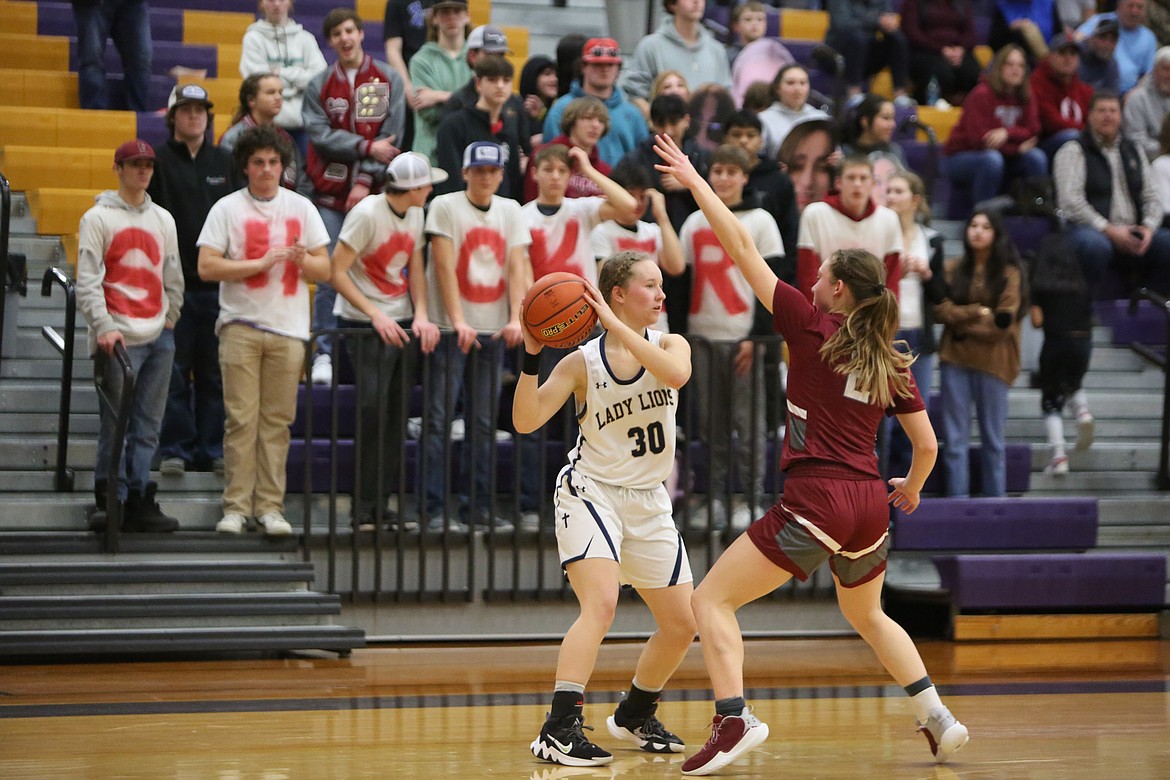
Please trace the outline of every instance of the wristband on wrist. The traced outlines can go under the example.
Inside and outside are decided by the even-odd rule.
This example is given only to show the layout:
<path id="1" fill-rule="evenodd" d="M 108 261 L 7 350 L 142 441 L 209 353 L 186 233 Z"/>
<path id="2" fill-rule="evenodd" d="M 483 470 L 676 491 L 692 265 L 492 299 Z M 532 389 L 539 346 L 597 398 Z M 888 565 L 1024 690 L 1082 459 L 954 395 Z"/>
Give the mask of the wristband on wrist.
<path id="1" fill-rule="evenodd" d="M 525 351 L 521 366 L 521 373 L 527 375 L 531 375 L 535 376 L 539 374 L 541 358 L 540 353 L 534 354 Z"/>

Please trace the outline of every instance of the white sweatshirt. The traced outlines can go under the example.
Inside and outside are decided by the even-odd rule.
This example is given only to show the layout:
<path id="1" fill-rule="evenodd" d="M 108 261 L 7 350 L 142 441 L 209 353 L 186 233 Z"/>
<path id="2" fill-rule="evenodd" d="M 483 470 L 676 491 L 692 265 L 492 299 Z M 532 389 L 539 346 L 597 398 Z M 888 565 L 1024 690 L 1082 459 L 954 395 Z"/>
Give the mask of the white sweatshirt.
<path id="1" fill-rule="evenodd" d="M 328 67 L 314 36 L 297 23 L 291 20 L 278 27 L 264 20 L 258 20 L 248 27 L 243 39 L 240 69 L 242 76 L 277 72 L 283 83 L 283 105 L 274 122 L 284 129 L 298 129 L 302 127 L 302 102 L 304 89 L 312 77 Z"/>

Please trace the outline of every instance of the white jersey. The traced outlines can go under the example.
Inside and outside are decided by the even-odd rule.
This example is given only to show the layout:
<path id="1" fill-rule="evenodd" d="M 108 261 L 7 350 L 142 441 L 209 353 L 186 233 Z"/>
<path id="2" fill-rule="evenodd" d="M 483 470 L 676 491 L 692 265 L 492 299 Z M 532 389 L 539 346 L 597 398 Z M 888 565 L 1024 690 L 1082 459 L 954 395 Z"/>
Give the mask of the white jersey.
<path id="1" fill-rule="evenodd" d="M 592 233 L 591 240 L 593 254 L 598 263 L 619 252 L 626 251 L 637 251 L 648 255 L 661 265 L 662 237 L 661 228 L 656 224 L 638 220 L 634 226 L 625 226 L 614 220 L 607 220 L 599 225 Z M 665 307 L 653 327 L 666 333 L 670 332 Z"/>
<path id="2" fill-rule="evenodd" d="M 274 247 L 289 247 L 299 242 L 312 252 L 328 245 L 329 237 L 317 208 L 305 197 L 282 187 L 273 199 L 265 201 L 252 197 L 246 188 L 227 195 L 213 205 L 196 244 L 217 250 L 228 260 L 258 259 Z M 294 263 L 286 261 L 274 265 L 267 271 L 240 280 L 220 282 L 220 314 L 216 324 L 216 331 L 231 322 L 243 322 L 259 329 L 302 340 L 310 338 L 309 292 L 305 277 Z"/>
<path id="3" fill-rule="evenodd" d="M 675 442 L 675 422 L 679 391 L 666 385 L 644 368 L 631 380 L 619 380 L 611 373 L 604 352 L 607 333 L 579 347 L 585 361 L 587 380 L 585 404 L 578 410 L 580 431 L 577 444 L 569 456 L 568 470 L 576 470 L 598 482 L 643 490 L 659 486 L 669 477 L 674 464 Z M 646 338 L 657 347 L 664 336 L 659 330 L 647 329 Z"/>
<path id="4" fill-rule="evenodd" d="M 750 284 L 723 247 L 703 212 L 697 210 L 687 218 L 680 231 L 680 238 L 686 263 L 693 267 L 693 283 L 688 332 L 711 339 L 720 340 L 743 339 L 751 334 L 755 315 L 756 296 Z M 765 209 L 753 208 L 736 212 L 736 217 L 748 230 L 761 256 L 767 258 L 785 255 L 782 240 L 774 218 Z"/>
<path id="5" fill-rule="evenodd" d="M 606 199 L 598 197 L 583 197 L 563 200 L 555 212 L 549 215 L 542 213 L 537 201 L 530 201 L 521 208 L 532 238 L 529 253 L 535 280 L 553 272 L 569 272 L 582 277 L 595 285 L 597 281 L 597 270 L 590 242 L 590 235 L 600 222 L 599 212 Z"/>
<path id="6" fill-rule="evenodd" d="M 424 209 L 411 206 L 403 216 L 395 214 L 384 194 L 372 194 L 361 201 L 347 214 L 338 239 L 355 251 L 357 257 L 347 273 L 355 286 L 384 314 L 396 320 L 410 319 L 413 315 L 413 303 L 409 293 L 407 270 L 412 254 L 423 245 Z M 342 295 L 338 295 L 334 307 L 334 314 L 350 320 L 366 322 L 369 318 Z"/>
<path id="7" fill-rule="evenodd" d="M 480 333 L 495 333 L 509 323 L 509 305 L 507 265 L 509 251 L 515 247 L 530 245 L 531 238 L 519 204 L 511 199 L 493 195 L 491 205 L 486 209 L 479 209 L 471 203 L 463 190 L 438 196 L 432 202 L 426 220 L 426 234 L 450 238 L 453 245 L 455 269 L 465 322 Z M 432 322 L 445 330 L 452 330 L 449 313 L 442 299 L 436 273 L 435 262 L 431 262 L 427 270 L 429 315 Z"/>

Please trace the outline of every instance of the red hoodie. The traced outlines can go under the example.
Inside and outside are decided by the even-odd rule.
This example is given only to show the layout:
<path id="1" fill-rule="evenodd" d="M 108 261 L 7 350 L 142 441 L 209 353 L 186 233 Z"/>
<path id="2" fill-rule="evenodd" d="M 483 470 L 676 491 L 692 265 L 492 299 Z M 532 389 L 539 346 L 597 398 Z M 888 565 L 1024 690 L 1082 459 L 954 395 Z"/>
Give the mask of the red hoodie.
<path id="1" fill-rule="evenodd" d="M 574 170 L 571 174 L 564 197 L 571 198 L 603 196 L 603 192 L 590 180 Z M 539 189 L 535 179 L 535 165 L 530 163 L 525 174 L 524 191 L 524 204 L 536 199 L 539 193 Z M 611 169 L 609 165 L 600 159 L 598 148 L 594 148 L 589 154 L 589 159 L 593 167 L 604 176 L 609 176 Z M 543 145 L 560 144 L 567 147 L 576 146 L 567 136 L 561 134 Z"/>
<path id="2" fill-rule="evenodd" d="M 1093 88 L 1081 80 L 1075 71 L 1069 81 L 1064 82 L 1052 71 L 1050 61 L 1046 58 L 1039 62 L 1030 79 L 1033 101 L 1037 104 L 1042 136 L 1048 136 L 1067 129 L 1079 130 L 1083 129 L 1088 112 L 1088 104 L 1093 92 Z"/>
<path id="3" fill-rule="evenodd" d="M 959 120 L 953 129 L 945 146 L 945 153 L 949 155 L 964 151 L 980 151 L 986 148 L 982 138 L 986 133 L 997 128 L 1007 128 L 1009 137 L 999 149 L 1006 157 L 1019 154 L 1019 144 L 1040 134 L 1040 122 L 1035 99 L 1022 102 L 1013 96 L 1003 96 L 996 94 L 984 79 L 965 98 Z"/>

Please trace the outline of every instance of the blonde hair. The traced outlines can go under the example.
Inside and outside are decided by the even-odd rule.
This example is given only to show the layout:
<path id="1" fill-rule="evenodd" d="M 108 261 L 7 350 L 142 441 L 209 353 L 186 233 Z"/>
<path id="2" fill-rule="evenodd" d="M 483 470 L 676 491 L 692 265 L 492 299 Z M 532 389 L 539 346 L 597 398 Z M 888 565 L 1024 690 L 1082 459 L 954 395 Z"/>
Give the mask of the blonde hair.
<path id="1" fill-rule="evenodd" d="M 674 70 L 666 70 L 659 72 L 654 79 L 649 90 L 648 97 L 649 102 L 653 102 L 654 98 L 660 94 L 664 83 L 669 77 L 674 76 L 678 77 L 682 82 L 687 91 L 688 99 L 690 94 L 689 84 L 684 76 L 681 72 Z"/>
<path id="2" fill-rule="evenodd" d="M 605 260 L 599 273 L 598 287 L 606 303 L 610 303 L 613 287 L 625 288 L 633 275 L 634 266 L 638 263 L 644 261 L 654 262 L 653 258 L 645 253 L 632 250 L 627 250 L 616 253 Z"/>
<path id="3" fill-rule="evenodd" d="M 885 284 L 885 266 L 875 255 L 863 249 L 845 249 L 834 252 L 829 261 L 829 268 L 834 279 L 843 282 L 853 295 L 855 306 L 848 312 L 842 326 L 820 347 L 820 356 L 840 374 L 856 376 L 856 390 L 869 396 L 869 402 L 883 408 L 891 407 L 896 397 L 912 398 L 908 370 L 914 361 L 914 356 L 895 347 L 906 343 L 893 341 L 899 322 L 898 300 Z"/>

